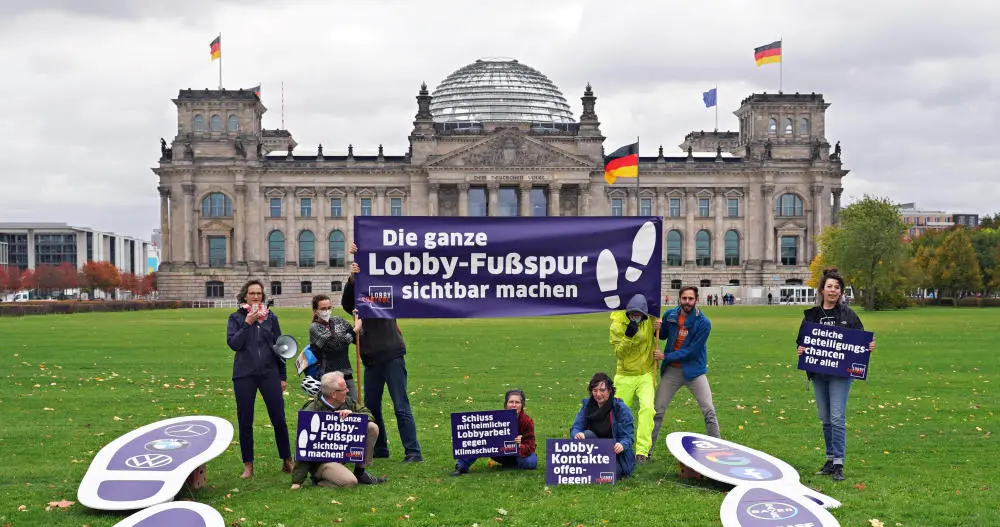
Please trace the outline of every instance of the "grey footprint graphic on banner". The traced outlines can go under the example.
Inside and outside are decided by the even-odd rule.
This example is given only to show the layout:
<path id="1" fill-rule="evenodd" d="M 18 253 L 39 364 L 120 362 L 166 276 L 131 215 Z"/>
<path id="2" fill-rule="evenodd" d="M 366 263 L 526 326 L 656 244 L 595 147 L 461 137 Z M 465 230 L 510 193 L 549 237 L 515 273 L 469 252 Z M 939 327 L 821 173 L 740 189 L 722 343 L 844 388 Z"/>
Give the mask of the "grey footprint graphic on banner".
<path id="1" fill-rule="evenodd" d="M 645 222 L 639 229 L 632 242 L 632 248 L 630 258 L 631 263 L 625 271 L 625 279 L 629 282 L 636 282 L 642 276 L 643 270 L 650 260 L 656 245 L 656 229 L 653 222 Z M 605 249 L 599 254 L 596 267 L 596 276 L 600 292 L 607 294 L 604 298 L 607 308 L 616 309 L 621 306 L 621 297 L 617 292 L 619 285 L 619 268 L 614 254 L 609 249 Z"/>

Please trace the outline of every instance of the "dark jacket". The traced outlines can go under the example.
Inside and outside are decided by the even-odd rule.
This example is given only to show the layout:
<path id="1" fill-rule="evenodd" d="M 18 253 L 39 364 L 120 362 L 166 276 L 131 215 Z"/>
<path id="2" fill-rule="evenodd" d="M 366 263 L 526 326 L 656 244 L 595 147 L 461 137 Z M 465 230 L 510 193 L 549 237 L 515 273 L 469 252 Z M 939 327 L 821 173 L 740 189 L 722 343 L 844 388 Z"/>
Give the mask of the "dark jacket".
<path id="1" fill-rule="evenodd" d="M 665 356 L 661 364 L 660 373 L 661 377 L 672 362 L 680 362 L 685 380 L 690 381 L 707 372 L 707 342 L 711 329 L 711 324 L 709 320 L 699 308 L 695 307 L 690 315 L 685 319 L 685 326 L 688 331 L 680 350 L 673 350 L 679 331 L 678 319 L 682 307 L 678 306 L 667 311 L 663 316 L 661 324 L 660 340 L 668 340 L 663 350 Z"/>
<path id="2" fill-rule="evenodd" d="M 269 312 L 267 318 L 248 326 L 245 321 L 248 314 L 246 309 L 240 308 L 229 316 L 227 330 L 227 345 L 235 352 L 233 367 L 233 379 L 254 375 L 261 375 L 271 370 L 276 370 L 281 380 L 286 380 L 286 367 L 285 360 L 279 357 L 273 350 L 274 345 L 281 333 L 278 318 L 273 312 Z"/>
<path id="3" fill-rule="evenodd" d="M 362 361 L 365 366 L 379 366 L 405 355 L 406 349 L 402 335 L 395 318 L 368 318 L 363 321 L 359 340 L 357 344 Z M 347 281 L 342 294 L 342 306 L 347 313 L 352 315 L 355 308 L 354 289 L 355 282 L 353 275 Z"/>
<path id="4" fill-rule="evenodd" d="M 318 361 L 319 366 L 316 379 L 320 378 L 325 373 L 335 371 L 342 371 L 347 379 L 353 378 L 353 374 L 349 354 L 349 346 L 356 340 L 353 328 L 347 321 L 339 317 L 331 317 L 329 323 L 324 322 L 318 319 L 312 322 L 309 329 L 309 337 L 311 349 Z"/>
<path id="5" fill-rule="evenodd" d="M 857 314 L 844 302 L 838 302 L 836 306 L 830 310 L 824 310 L 821 305 L 814 306 L 804 311 L 804 317 L 802 323 L 800 323 L 799 336 L 802 332 L 802 326 L 806 323 L 812 323 L 830 325 L 844 328 L 864 330 L 863 324 Z M 801 337 L 797 336 L 796 341 L 797 346 L 803 346 Z M 806 372 L 809 379 L 812 379 L 814 375 L 812 372 Z"/>
<path id="6" fill-rule="evenodd" d="M 634 438 L 634 419 L 627 405 L 619 398 L 612 399 L 613 405 L 610 413 L 612 421 L 612 436 L 614 441 L 622 445 L 623 451 L 616 455 L 618 470 L 622 476 L 627 477 L 634 471 L 635 465 Z M 588 428 L 586 412 L 590 397 L 582 399 L 581 408 L 573 423 L 570 433 L 571 438 Z"/>
<path id="7" fill-rule="evenodd" d="M 300 410 L 319 412 L 333 412 L 343 409 L 349 409 L 353 413 L 363 414 L 367 416 L 369 424 L 375 421 L 371 412 L 365 407 L 358 402 L 349 398 L 341 405 L 334 408 L 329 405 L 322 399 L 323 395 L 321 391 L 317 396 L 306 403 Z M 292 483 L 297 484 L 303 483 L 307 474 L 315 476 L 315 473 L 323 463 L 319 462 L 305 462 L 297 461 L 292 472 Z M 296 437 L 298 437 L 296 430 Z"/>

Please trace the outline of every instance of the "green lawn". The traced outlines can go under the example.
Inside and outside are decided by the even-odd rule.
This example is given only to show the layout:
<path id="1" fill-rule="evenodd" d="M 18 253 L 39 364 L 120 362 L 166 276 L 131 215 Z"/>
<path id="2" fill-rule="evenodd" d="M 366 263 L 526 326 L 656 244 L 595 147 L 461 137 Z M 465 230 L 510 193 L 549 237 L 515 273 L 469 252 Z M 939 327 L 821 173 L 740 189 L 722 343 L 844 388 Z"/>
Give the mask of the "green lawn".
<path id="1" fill-rule="evenodd" d="M 390 407 L 386 411 L 392 459 L 376 461 L 373 472 L 389 476 L 388 484 L 339 491 L 309 486 L 293 493 L 279 463 L 262 401 L 258 397 L 256 422 L 257 476 L 250 482 L 237 479 L 242 466 L 237 443 L 208 465 L 209 488 L 179 497 L 208 503 L 223 513 L 228 525 L 308 526 L 337 524 L 370 525 L 629 525 L 652 524 L 717 525 L 726 486 L 684 481 L 661 439 L 674 430 L 705 431 L 700 413 L 690 393 L 682 389 L 669 412 L 651 463 L 639 467 L 635 477 L 613 486 L 545 487 L 544 471 L 492 473 L 481 460 L 469 475 L 453 479 L 449 412 L 501 408 L 503 391 L 516 386 L 528 392 L 526 411 L 534 418 L 542 462 L 545 437 L 565 437 L 592 374 L 600 369 L 613 374 L 614 360 L 607 344 L 606 314 L 530 319 L 408 320 L 400 322 L 408 345 L 409 387 L 425 463 L 405 466 Z M 1000 524 L 997 490 L 1000 456 L 994 433 L 998 408 L 1000 310 L 931 308 L 860 315 L 879 343 L 866 382 L 855 382 L 848 408 L 847 480 L 838 483 L 811 474 L 824 462 L 821 433 L 809 384 L 795 366 L 794 340 L 802 308 L 725 306 L 706 309 L 714 324 L 709 346 L 709 373 L 723 436 L 779 457 L 799 469 L 804 483 L 843 502 L 833 513 L 843 525 L 866 525 L 875 517 L 888 526 L 973 526 Z M 0 387 L 0 525 L 111 526 L 125 515 L 89 511 L 77 503 L 67 510 L 44 511 L 48 501 L 76 500 L 77 487 L 96 451 L 115 437 L 156 420 L 187 414 L 218 415 L 235 423 L 235 405 L 231 390 L 231 354 L 224 341 L 227 312 L 218 309 L 0 318 L 0 362 L 5 380 Z M 307 341 L 308 310 L 276 309 L 285 331 Z M 305 399 L 292 372 L 285 406 L 290 426 Z"/>

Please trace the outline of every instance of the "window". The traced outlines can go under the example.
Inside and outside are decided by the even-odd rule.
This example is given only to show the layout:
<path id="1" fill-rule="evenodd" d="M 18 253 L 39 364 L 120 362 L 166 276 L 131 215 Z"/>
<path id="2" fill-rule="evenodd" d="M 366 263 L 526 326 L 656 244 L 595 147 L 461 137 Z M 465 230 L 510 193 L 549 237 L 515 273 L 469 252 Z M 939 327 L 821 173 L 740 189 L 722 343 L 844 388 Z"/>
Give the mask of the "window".
<path id="1" fill-rule="evenodd" d="M 613 198 L 611 201 L 611 216 L 623 216 L 623 200 L 620 198 Z"/>
<path id="2" fill-rule="evenodd" d="M 729 285 L 734 286 L 739 286 L 740 284 L 740 280 L 738 279 L 730 279 L 729 281 Z"/>
<path id="3" fill-rule="evenodd" d="M 803 207 L 802 200 L 797 196 L 793 194 L 784 194 L 779 197 L 775 207 L 775 215 L 783 217 L 796 216 L 803 216 Z"/>
<path id="4" fill-rule="evenodd" d="M 488 215 L 488 202 L 486 194 L 486 189 L 481 187 L 470 187 L 468 191 L 468 215 L 474 217 L 483 217 Z"/>
<path id="5" fill-rule="evenodd" d="M 767 129 L 769 134 L 776 134 L 777 126 L 777 120 L 774 118 L 770 118 L 768 121 L 768 129 Z"/>
<path id="6" fill-rule="evenodd" d="M 498 215 L 508 217 L 518 216 L 518 197 L 516 188 L 504 187 L 499 188 L 499 205 Z"/>
<path id="7" fill-rule="evenodd" d="M 394 197 L 390 199 L 390 216 L 403 216 L 402 207 L 402 198 Z"/>
<path id="8" fill-rule="evenodd" d="M 739 217 L 739 198 L 727 198 L 727 215 L 730 217 Z"/>
<path id="9" fill-rule="evenodd" d="M 793 120 L 790 118 L 786 118 L 785 121 L 784 134 L 787 135 L 792 135 L 794 130 L 793 125 Z"/>
<path id="10" fill-rule="evenodd" d="M 236 115 L 230 115 L 228 118 L 228 130 L 230 133 L 234 133 L 238 132 L 239 125 L 238 124 L 238 119 Z"/>
<path id="11" fill-rule="evenodd" d="M 740 263 L 740 242 L 738 233 L 734 230 L 730 230 L 726 232 L 724 239 L 725 249 L 725 266 L 738 266 Z"/>
<path id="12" fill-rule="evenodd" d="M 312 206 L 311 198 L 300 198 L 300 217 L 306 218 L 311 217 L 311 204 Z"/>
<path id="13" fill-rule="evenodd" d="M 543 217 L 548 215 L 547 207 L 548 203 L 545 189 L 539 188 L 532 188 L 530 194 L 530 204 L 531 208 L 530 215 L 534 217 Z"/>
<path id="14" fill-rule="evenodd" d="M 780 241 L 781 249 L 781 265 L 792 266 L 797 265 L 797 260 L 798 238 L 795 236 L 782 236 Z"/>
<path id="15" fill-rule="evenodd" d="M 270 198 L 269 202 L 270 212 L 270 218 L 280 218 L 282 215 L 282 198 Z"/>
<path id="16" fill-rule="evenodd" d="M 681 198 L 669 198 L 669 217 L 680 217 L 681 203 Z"/>
<path id="17" fill-rule="evenodd" d="M 711 280 L 709 279 L 701 279 L 700 282 L 699 287 L 705 288 L 707 287 L 711 287 Z"/>
<path id="18" fill-rule="evenodd" d="M 332 198 L 331 200 L 330 217 L 338 217 L 342 216 L 342 200 L 339 198 Z"/>
<path id="19" fill-rule="evenodd" d="M 340 230 L 335 230 L 330 233 L 328 242 L 329 246 L 329 266 L 335 268 L 342 268 L 346 266 L 345 236 Z"/>
<path id="20" fill-rule="evenodd" d="M 298 240 L 298 249 L 299 253 L 298 262 L 299 267 L 303 267 L 308 268 L 315 267 L 315 236 L 311 231 L 305 230 L 300 233 Z"/>
<path id="21" fill-rule="evenodd" d="M 208 252 L 208 259 L 209 267 L 222 267 L 226 265 L 227 261 L 226 255 L 227 249 L 227 241 L 225 236 L 207 236 Z"/>
<path id="22" fill-rule="evenodd" d="M 196 114 L 193 121 L 194 131 L 197 132 L 203 132 L 205 129 L 205 121 L 204 117 L 200 114 Z"/>
<path id="23" fill-rule="evenodd" d="M 270 233 L 268 237 L 268 258 L 270 267 L 285 267 L 285 239 L 283 234 L 281 231 L 275 230 Z"/>
<path id="24" fill-rule="evenodd" d="M 332 281 L 331 284 L 331 292 L 341 292 L 343 289 L 343 285 L 341 281 Z"/>
<path id="25" fill-rule="evenodd" d="M 270 284 L 270 294 L 273 296 L 278 296 L 282 294 L 282 283 L 279 281 L 271 281 Z"/>
<path id="26" fill-rule="evenodd" d="M 674 290 L 678 290 L 681 289 L 682 285 L 682 281 L 678 279 L 672 279 L 671 282 L 670 288 Z"/>
<path id="27" fill-rule="evenodd" d="M 810 130 L 809 123 L 809 119 L 805 118 L 801 118 L 799 122 L 799 134 L 805 136 L 809 135 Z"/>
<path id="28" fill-rule="evenodd" d="M 212 218 L 223 217 L 232 217 L 232 203 L 229 197 L 221 193 L 217 192 L 207 195 L 202 201 L 201 213 L 202 217 L 208 217 Z"/>
<path id="29" fill-rule="evenodd" d="M 652 199 L 648 198 L 644 198 L 640 200 L 640 210 L 639 212 L 640 216 L 652 216 Z"/>
<path id="30" fill-rule="evenodd" d="M 224 298 L 225 295 L 224 290 L 224 283 L 219 281 L 207 281 L 206 284 L 206 298 Z"/>
<path id="31" fill-rule="evenodd" d="M 312 293 L 312 285 L 311 281 L 304 281 L 300 282 L 300 292 L 304 294 L 311 293 Z"/>
<path id="32" fill-rule="evenodd" d="M 361 198 L 360 202 L 361 204 L 361 211 L 360 215 L 365 216 L 372 216 L 372 202 L 371 198 Z"/>
<path id="33" fill-rule="evenodd" d="M 701 217 L 708 217 L 710 214 L 710 200 L 707 198 L 698 198 L 698 215 Z"/>
<path id="34" fill-rule="evenodd" d="M 680 266 L 682 263 L 682 242 L 683 240 L 681 232 L 677 230 L 671 230 L 668 234 L 666 239 L 667 251 L 667 266 Z"/>
<path id="35" fill-rule="evenodd" d="M 697 266 L 711 266 L 711 234 L 706 230 L 702 230 L 697 233 L 695 241 L 696 249 L 695 262 Z"/>
<path id="36" fill-rule="evenodd" d="M 56 267 L 63 263 L 68 263 L 75 269 L 77 265 L 77 238 L 75 233 L 67 234 L 34 234 L 34 246 L 36 270 L 38 265 L 47 265 Z M 15 246 L 17 252 L 23 252 L 24 258 L 14 258 L 27 266 L 27 239 L 25 235 L 23 247 Z M 134 249 L 130 254 L 134 261 Z M 0 235 L 0 241 L 4 241 L 4 237 Z M 12 266 L 14 263 L 7 256 Z M 134 248 L 134 243 L 130 246 Z"/>
<path id="37" fill-rule="evenodd" d="M 222 119 L 220 115 L 216 114 L 211 116 L 210 122 L 211 132 L 222 132 L 223 130 L 222 123 Z"/>
<path id="38" fill-rule="evenodd" d="M 87 261 L 91 261 L 94 259 L 93 256 L 94 245 L 93 232 L 86 232 L 87 256 Z"/>

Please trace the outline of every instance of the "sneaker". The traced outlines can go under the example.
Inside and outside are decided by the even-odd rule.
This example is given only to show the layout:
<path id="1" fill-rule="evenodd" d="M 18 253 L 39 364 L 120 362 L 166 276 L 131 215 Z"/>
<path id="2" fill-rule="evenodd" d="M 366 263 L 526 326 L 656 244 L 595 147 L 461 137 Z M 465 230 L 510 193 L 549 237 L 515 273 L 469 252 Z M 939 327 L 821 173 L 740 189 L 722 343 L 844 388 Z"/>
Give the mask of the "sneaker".
<path id="1" fill-rule="evenodd" d="M 451 474 L 451 476 L 453 476 L 457 477 L 462 475 L 466 473 L 458 469 L 455 469 Z"/>
<path id="2" fill-rule="evenodd" d="M 826 461 L 826 462 L 819 471 L 815 472 L 815 475 L 829 475 L 833 474 L 833 469 L 834 465 L 831 459 Z"/>
<path id="3" fill-rule="evenodd" d="M 416 463 L 424 461 L 421 455 L 406 455 L 402 462 L 405 463 Z"/>
<path id="4" fill-rule="evenodd" d="M 636 456 L 636 460 L 637 464 L 644 464 L 648 461 L 648 457 L 640 454 Z"/>
<path id="5" fill-rule="evenodd" d="M 835 481 L 841 481 L 845 479 L 843 471 L 843 464 L 837 464 L 832 466 L 832 479 Z"/>
<path id="6" fill-rule="evenodd" d="M 370 485 L 374 485 L 383 483 L 388 479 L 385 477 L 378 477 L 372 476 L 367 470 L 356 476 L 359 484 Z"/>

